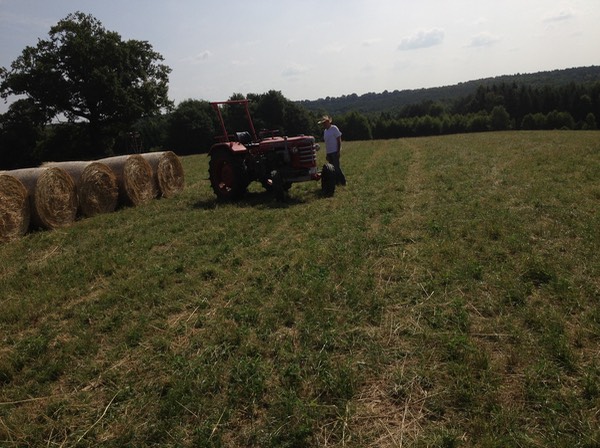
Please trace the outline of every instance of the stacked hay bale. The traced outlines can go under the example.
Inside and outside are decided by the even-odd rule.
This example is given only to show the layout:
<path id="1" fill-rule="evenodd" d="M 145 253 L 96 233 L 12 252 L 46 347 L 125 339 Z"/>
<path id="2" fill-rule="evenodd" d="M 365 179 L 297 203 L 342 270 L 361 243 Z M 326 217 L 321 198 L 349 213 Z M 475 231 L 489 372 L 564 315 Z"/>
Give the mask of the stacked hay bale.
<path id="1" fill-rule="evenodd" d="M 54 229 L 66 226 L 73 222 L 77 216 L 89 217 L 114 211 L 119 204 L 136 206 L 144 204 L 157 197 L 171 197 L 184 189 L 184 175 L 182 165 L 176 154 L 170 151 L 163 152 L 117 156 L 94 161 L 50 162 L 41 167 L 7 171 L 0 171 L 0 242 L 15 240 L 22 236 L 31 228 Z"/>
<path id="2" fill-rule="evenodd" d="M 60 168 L 56 167 L 41 167 L 9 171 L 2 174 L 18 180 L 26 190 L 30 208 L 31 224 L 36 227 L 47 229 L 53 229 L 63 227 L 73 222 L 77 212 L 77 199 L 75 183 L 69 174 Z"/>
<path id="3" fill-rule="evenodd" d="M 0 173 L 0 242 L 5 242 L 17 239 L 25 234 L 29 228 L 30 220 L 30 203 L 27 190 L 21 181 L 15 177 L 7 173 Z"/>
<path id="4" fill-rule="evenodd" d="M 54 162 L 45 164 L 44 166 L 55 166 L 60 168 L 67 172 L 73 179 L 76 184 L 79 210 L 80 216 L 89 217 L 104 213 L 113 212 L 117 207 L 119 191 L 118 187 L 117 178 L 113 171 L 105 164 L 98 162 L 74 161 L 72 162 Z"/>
<path id="5" fill-rule="evenodd" d="M 184 172 L 180 161 L 176 154 L 171 151 L 159 152 L 141 154 L 144 158 L 151 166 L 153 173 L 154 188 L 156 196 L 168 198 L 173 196 L 183 190 L 184 186 Z"/>
<path id="6" fill-rule="evenodd" d="M 119 187 L 119 200 L 121 204 L 135 206 L 144 204 L 156 197 L 153 181 L 153 173 L 150 164 L 139 154 L 118 156 L 98 160 L 99 162 L 105 164 L 115 173 Z"/>

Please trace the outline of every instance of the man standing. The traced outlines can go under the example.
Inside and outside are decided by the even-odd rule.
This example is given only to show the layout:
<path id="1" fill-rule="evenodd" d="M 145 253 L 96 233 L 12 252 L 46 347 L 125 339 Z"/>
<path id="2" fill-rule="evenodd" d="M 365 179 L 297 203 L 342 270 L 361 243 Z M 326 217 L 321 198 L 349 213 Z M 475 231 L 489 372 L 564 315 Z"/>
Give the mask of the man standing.
<path id="1" fill-rule="evenodd" d="M 332 124 L 332 118 L 326 115 L 318 122 L 324 126 L 324 132 L 323 136 L 326 149 L 326 160 L 335 167 L 336 177 L 336 184 L 344 186 L 346 185 L 346 179 L 340 164 L 341 146 L 341 138 L 342 134 L 338 127 Z"/>

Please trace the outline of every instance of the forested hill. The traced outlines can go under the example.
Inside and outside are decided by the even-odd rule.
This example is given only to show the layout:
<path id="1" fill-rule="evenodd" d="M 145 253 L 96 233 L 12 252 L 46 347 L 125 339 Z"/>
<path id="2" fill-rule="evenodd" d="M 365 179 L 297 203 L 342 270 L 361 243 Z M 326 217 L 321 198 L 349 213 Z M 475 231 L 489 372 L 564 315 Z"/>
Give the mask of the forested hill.
<path id="1" fill-rule="evenodd" d="M 351 111 L 355 111 L 365 114 L 397 111 L 407 105 L 420 103 L 426 101 L 451 101 L 474 93 L 480 85 L 509 84 L 527 85 L 532 87 L 551 86 L 555 87 L 571 83 L 582 84 L 600 81 L 600 66 L 584 67 L 525 74 L 506 75 L 495 77 L 469 81 L 450 86 L 399 91 L 376 93 L 367 93 L 362 95 L 352 94 L 334 98 L 330 97 L 313 100 L 305 100 L 297 102 L 308 110 L 317 112 L 324 111 L 333 115 L 339 115 Z"/>

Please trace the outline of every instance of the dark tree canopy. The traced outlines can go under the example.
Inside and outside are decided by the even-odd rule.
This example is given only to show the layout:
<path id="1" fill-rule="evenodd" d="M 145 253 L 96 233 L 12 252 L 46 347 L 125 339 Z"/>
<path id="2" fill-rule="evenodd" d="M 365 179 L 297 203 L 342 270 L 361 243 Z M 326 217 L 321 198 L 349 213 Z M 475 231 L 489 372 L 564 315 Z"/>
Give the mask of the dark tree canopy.
<path id="1" fill-rule="evenodd" d="M 208 102 L 190 99 L 181 102 L 169 116 L 168 123 L 169 146 L 178 153 L 183 154 L 206 152 L 214 142 L 214 138 L 217 133 L 216 115 Z"/>
<path id="2" fill-rule="evenodd" d="M 4 69 L 0 72 L 1 81 L 0 90 L 3 99 L 11 95 L 24 95 L 36 105 L 47 123 L 60 115 L 73 122 L 80 121 L 88 122 L 91 134 L 99 137 L 102 132 L 122 126 L 128 126 L 137 119 L 155 114 L 172 105 L 168 97 L 168 75 L 171 69 L 160 62 L 163 58 L 148 42 L 135 40 L 123 41 L 118 33 L 106 30 L 99 21 L 90 15 L 77 12 L 67 16 L 50 29 L 48 40 L 39 40 L 35 47 L 28 46 L 12 64 L 10 70 Z"/>

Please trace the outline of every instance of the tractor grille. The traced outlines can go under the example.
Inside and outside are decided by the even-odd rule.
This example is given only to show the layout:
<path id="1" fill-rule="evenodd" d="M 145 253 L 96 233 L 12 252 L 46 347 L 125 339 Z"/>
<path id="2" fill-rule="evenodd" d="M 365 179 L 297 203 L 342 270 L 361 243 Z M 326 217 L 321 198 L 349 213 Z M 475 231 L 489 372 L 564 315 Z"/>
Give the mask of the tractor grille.
<path id="1" fill-rule="evenodd" d="M 297 147 L 299 159 L 301 164 L 311 165 L 316 164 L 316 150 L 313 145 Z"/>

